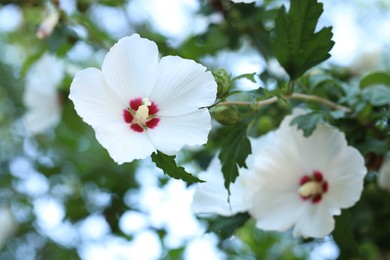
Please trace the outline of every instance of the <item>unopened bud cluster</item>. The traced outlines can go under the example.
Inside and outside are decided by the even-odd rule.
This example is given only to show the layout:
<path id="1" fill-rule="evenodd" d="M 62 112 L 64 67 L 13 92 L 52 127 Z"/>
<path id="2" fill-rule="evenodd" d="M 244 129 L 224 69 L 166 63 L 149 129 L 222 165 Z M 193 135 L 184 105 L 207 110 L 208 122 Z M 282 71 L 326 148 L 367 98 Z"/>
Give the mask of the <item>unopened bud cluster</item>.
<path id="1" fill-rule="evenodd" d="M 225 96 L 228 92 L 230 88 L 231 82 L 230 83 L 231 75 L 229 72 L 222 68 L 221 68 L 213 71 L 212 72 L 218 87 L 217 98 L 221 98 Z"/>
<path id="2" fill-rule="evenodd" d="M 224 125 L 230 125 L 238 123 L 240 120 L 240 113 L 238 109 L 236 107 L 232 106 L 217 106 L 211 112 L 214 119 L 220 123 Z"/>

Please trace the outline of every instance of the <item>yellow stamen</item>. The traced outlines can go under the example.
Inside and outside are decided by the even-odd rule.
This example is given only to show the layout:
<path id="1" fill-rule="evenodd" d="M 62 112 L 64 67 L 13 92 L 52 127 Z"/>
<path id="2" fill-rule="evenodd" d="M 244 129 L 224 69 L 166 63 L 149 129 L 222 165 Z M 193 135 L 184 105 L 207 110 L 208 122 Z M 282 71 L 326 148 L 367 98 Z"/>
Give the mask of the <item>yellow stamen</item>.
<path id="1" fill-rule="evenodd" d="M 138 108 L 134 116 L 134 118 L 132 122 L 132 124 L 136 124 L 141 125 L 141 126 L 145 124 L 148 118 L 149 114 L 149 110 L 148 106 L 152 105 L 148 98 L 143 98 L 143 104 L 140 106 Z"/>
<path id="2" fill-rule="evenodd" d="M 317 195 L 322 193 L 322 187 L 320 183 L 316 181 L 309 181 L 304 184 L 298 189 L 298 193 L 302 196 L 305 197 Z"/>

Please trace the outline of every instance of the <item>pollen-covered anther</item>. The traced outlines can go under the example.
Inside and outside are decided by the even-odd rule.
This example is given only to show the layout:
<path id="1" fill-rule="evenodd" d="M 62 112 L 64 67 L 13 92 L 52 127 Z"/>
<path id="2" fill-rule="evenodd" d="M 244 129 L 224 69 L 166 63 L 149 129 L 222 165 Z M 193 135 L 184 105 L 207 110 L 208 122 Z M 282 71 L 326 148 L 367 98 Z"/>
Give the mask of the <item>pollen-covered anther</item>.
<path id="1" fill-rule="evenodd" d="M 143 105 L 139 106 L 134 116 L 134 118 L 132 122 L 132 124 L 144 125 L 145 124 L 147 120 L 149 115 L 149 111 L 148 106 L 147 104 L 143 103 Z M 152 103 L 148 102 L 149 105 Z"/>
<path id="2" fill-rule="evenodd" d="M 313 196 L 322 193 L 322 185 L 316 181 L 309 181 L 302 185 L 298 190 L 299 194 L 304 197 Z"/>

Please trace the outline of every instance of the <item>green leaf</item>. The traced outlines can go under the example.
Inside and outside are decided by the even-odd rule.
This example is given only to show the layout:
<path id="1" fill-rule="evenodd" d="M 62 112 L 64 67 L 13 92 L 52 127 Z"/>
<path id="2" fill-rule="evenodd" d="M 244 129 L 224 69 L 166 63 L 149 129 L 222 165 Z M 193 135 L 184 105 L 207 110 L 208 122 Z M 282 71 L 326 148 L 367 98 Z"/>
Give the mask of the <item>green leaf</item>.
<path id="1" fill-rule="evenodd" d="M 350 259 L 357 256 L 358 252 L 358 245 L 355 240 L 350 223 L 350 215 L 348 211 L 343 211 L 342 215 L 335 217 L 336 223 L 335 230 L 331 233 L 340 250 L 340 254 L 338 259 Z"/>
<path id="2" fill-rule="evenodd" d="M 303 132 L 305 137 L 307 137 L 311 135 L 316 128 L 317 124 L 326 122 L 324 120 L 324 113 L 320 111 L 316 111 L 301 115 L 300 115 L 294 118 L 290 123 L 290 125 L 297 125 L 298 129 L 301 129 Z"/>
<path id="3" fill-rule="evenodd" d="M 390 105 L 390 87 L 388 87 L 384 85 L 377 85 L 367 88 L 365 88 L 362 93 L 363 97 L 364 100 L 368 102 L 372 105 L 375 106 L 379 106 Z"/>
<path id="4" fill-rule="evenodd" d="M 358 148 L 360 152 L 364 155 L 370 153 L 374 153 L 378 155 L 384 155 L 388 152 L 390 152 L 389 146 L 390 144 L 390 139 L 385 140 L 378 138 L 373 137 L 371 136 L 367 136 L 364 141 L 363 143 L 359 144 Z"/>
<path id="5" fill-rule="evenodd" d="M 208 232 L 213 232 L 219 235 L 222 239 L 226 239 L 230 237 L 235 233 L 237 229 L 241 227 L 247 222 L 250 217 L 248 213 L 239 213 L 235 215 L 228 217 L 219 216 L 213 219 L 208 219 Z"/>
<path id="6" fill-rule="evenodd" d="M 185 171 L 186 170 L 182 167 L 178 166 L 177 165 L 175 161 L 175 156 L 169 156 L 159 151 L 156 152 L 158 153 L 153 153 L 151 157 L 153 162 L 157 165 L 156 166 L 164 171 L 164 173 L 173 178 L 182 180 L 189 183 L 200 182 L 206 182 L 200 179 Z"/>
<path id="7" fill-rule="evenodd" d="M 333 35 L 331 31 L 332 27 L 325 27 L 315 33 L 315 29 L 319 18 L 323 10 L 323 5 L 315 0 L 291 0 L 289 14 L 283 5 L 279 10 L 275 23 L 274 32 L 271 39 L 274 53 L 279 62 L 289 75 L 292 80 L 299 78 L 306 71 L 312 67 L 329 58 L 330 56 L 329 52 L 332 48 L 334 43 L 331 39 Z"/>
<path id="8" fill-rule="evenodd" d="M 252 72 L 254 73 L 243 74 L 235 77 L 231 80 L 232 82 L 240 79 L 247 79 L 254 83 L 256 83 L 256 78 L 255 80 L 256 72 Z"/>
<path id="9" fill-rule="evenodd" d="M 374 85 L 383 84 L 390 86 L 390 74 L 387 72 L 375 72 L 368 75 L 367 75 L 363 78 L 361 80 L 359 85 L 361 89 Z"/>
<path id="10" fill-rule="evenodd" d="M 238 167 L 247 167 L 245 161 L 247 157 L 251 152 L 251 145 L 249 140 L 247 137 L 247 124 L 243 124 L 231 128 L 232 130 L 223 143 L 221 147 L 221 151 L 219 155 L 220 160 L 222 165 L 222 170 L 225 180 L 224 184 L 227 190 L 230 191 L 229 189 L 230 183 L 234 183 L 236 179 L 239 175 Z"/>

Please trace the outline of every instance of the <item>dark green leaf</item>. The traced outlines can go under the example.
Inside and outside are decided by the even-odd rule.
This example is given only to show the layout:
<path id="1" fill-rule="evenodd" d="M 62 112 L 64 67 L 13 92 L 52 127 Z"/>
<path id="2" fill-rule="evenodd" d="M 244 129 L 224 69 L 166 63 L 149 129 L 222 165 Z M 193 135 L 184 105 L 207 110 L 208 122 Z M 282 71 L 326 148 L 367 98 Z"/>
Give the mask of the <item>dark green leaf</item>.
<path id="1" fill-rule="evenodd" d="M 151 157 L 153 162 L 157 165 L 156 166 L 164 171 L 164 173 L 173 178 L 182 180 L 189 183 L 200 182 L 205 182 L 185 171 L 186 170 L 182 167 L 178 166 L 177 165 L 175 161 L 175 156 L 169 156 L 165 154 L 158 151 L 157 153 L 153 153 Z"/>
<path id="2" fill-rule="evenodd" d="M 358 245 L 355 240 L 352 231 L 350 224 L 350 215 L 348 211 L 343 211 L 342 215 L 335 217 L 336 225 L 335 230 L 331 233 L 340 250 L 340 254 L 338 259 L 350 259 L 353 257 L 357 256 L 358 252 Z"/>
<path id="3" fill-rule="evenodd" d="M 251 145 L 249 140 L 247 137 L 247 124 L 243 124 L 233 128 L 231 128 L 232 130 L 225 140 L 221 147 L 221 151 L 219 155 L 220 160 L 222 165 L 222 171 L 225 179 L 224 186 L 229 190 L 230 183 L 234 183 L 239 174 L 238 167 L 246 167 L 245 161 L 247 157 L 251 152 Z"/>
<path id="4" fill-rule="evenodd" d="M 363 155 L 367 154 L 371 152 L 377 154 L 382 155 L 386 154 L 389 150 L 390 143 L 390 139 L 385 140 L 369 136 L 367 136 L 364 141 L 363 143 L 358 146 L 359 150 Z"/>
<path id="5" fill-rule="evenodd" d="M 377 106 L 390 105 L 390 87 L 388 87 L 384 85 L 377 85 L 364 89 L 363 92 L 363 99 L 365 100 L 374 106 Z"/>
<path id="6" fill-rule="evenodd" d="M 298 129 L 301 129 L 303 132 L 305 137 L 307 137 L 311 135 L 316 128 L 317 124 L 326 122 L 324 120 L 324 116 L 323 112 L 319 112 L 315 111 L 302 115 L 300 115 L 294 118 L 290 123 L 290 125 L 297 125 Z"/>
<path id="7" fill-rule="evenodd" d="M 244 225 L 250 217 L 248 213 L 239 213 L 235 215 L 230 217 L 225 217 L 219 216 L 213 219 L 209 220 L 209 226 L 207 231 L 209 232 L 213 232 L 217 234 L 223 239 L 225 239 L 231 237 L 236 231 L 236 230 Z"/>
<path id="8" fill-rule="evenodd" d="M 330 56 L 329 52 L 335 43 L 331 40 L 332 36 L 331 27 L 325 27 L 315 33 L 315 29 L 319 18 L 323 10 L 323 5 L 315 0 L 291 0 L 289 14 L 283 5 L 279 10 L 275 23 L 274 33 L 271 40 L 274 52 L 276 57 L 280 63 L 293 80 L 298 78 L 306 71 L 312 67 L 329 58 Z"/>
<path id="9" fill-rule="evenodd" d="M 390 74 L 387 72 L 374 72 L 364 77 L 360 82 L 360 88 L 362 89 L 368 87 L 366 86 L 370 86 L 380 84 L 384 84 L 390 86 Z"/>

